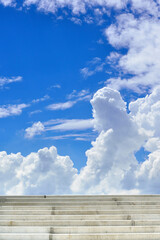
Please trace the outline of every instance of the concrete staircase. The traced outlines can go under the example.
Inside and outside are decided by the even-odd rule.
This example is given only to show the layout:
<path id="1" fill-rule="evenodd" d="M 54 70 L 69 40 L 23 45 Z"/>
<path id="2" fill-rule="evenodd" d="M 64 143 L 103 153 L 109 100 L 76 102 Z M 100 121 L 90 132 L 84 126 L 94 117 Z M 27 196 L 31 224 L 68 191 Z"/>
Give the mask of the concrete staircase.
<path id="1" fill-rule="evenodd" d="M 0 196 L 0 240 L 136 240 L 160 240 L 160 195 L 118 196 L 69 196 L 9 196 Z"/>

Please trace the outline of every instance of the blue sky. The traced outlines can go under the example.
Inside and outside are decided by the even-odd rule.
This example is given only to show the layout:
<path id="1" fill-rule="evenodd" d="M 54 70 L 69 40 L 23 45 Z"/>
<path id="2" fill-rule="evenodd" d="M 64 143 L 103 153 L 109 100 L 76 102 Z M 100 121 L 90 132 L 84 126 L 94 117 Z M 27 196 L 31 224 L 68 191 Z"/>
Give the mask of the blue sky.
<path id="1" fill-rule="evenodd" d="M 83 119 L 92 118 L 92 110 L 89 101 L 83 101 L 78 103 L 71 109 L 53 111 L 49 111 L 44 108 L 51 103 L 65 102 L 68 95 L 74 90 L 78 92 L 84 89 L 90 93 L 88 94 L 93 94 L 99 87 L 98 81 L 106 78 L 106 73 L 101 73 L 87 79 L 81 74 L 80 69 L 85 67 L 86 63 L 98 55 L 103 58 L 105 57 L 104 50 L 107 47 L 96 42 L 104 36 L 101 34 L 102 28 L 95 25 L 91 26 L 87 24 L 78 25 L 68 20 L 55 20 L 52 15 L 48 15 L 40 13 L 32 9 L 28 11 L 17 11 L 13 8 L 4 8 L 2 5 L 0 11 L 1 21 L 0 31 L 3 33 L 0 41 L 1 51 L 1 76 L 5 76 L 9 77 L 16 76 L 22 76 L 22 81 L 8 85 L 2 88 L 0 97 L 1 105 L 26 103 L 24 104 L 30 104 L 33 99 L 41 99 L 47 94 L 48 98 L 46 101 L 34 104 L 24 110 L 22 115 L 1 119 L 1 150 L 9 152 L 21 152 L 25 155 L 42 147 L 54 145 L 59 149 L 60 154 L 66 155 L 71 155 L 78 167 L 83 165 L 85 160 L 85 151 L 90 145 L 90 141 L 76 141 L 72 139 L 62 140 L 44 140 L 42 136 L 31 140 L 24 138 L 24 129 L 30 126 L 32 122 L 39 121 L 46 121 L 59 118 L 69 119 L 78 118 Z M 52 136 L 65 133 L 53 133 L 48 134 Z M 44 112 L 38 112 L 32 115 L 29 114 L 36 110 Z M 110 50 L 108 45 L 108 52 Z"/>
<path id="2" fill-rule="evenodd" d="M 0 43 L 0 138 L 1 194 L 27 194 L 102 193 L 110 194 L 115 193 L 157 193 L 157 182 L 160 175 L 156 172 L 160 165 L 159 153 L 160 141 L 159 122 L 160 118 L 159 71 L 159 51 L 160 47 L 159 26 L 159 2 L 155 0 L 125 0 L 114 1 L 104 0 L 83 1 L 67 0 L 47 0 L 17 2 L 12 0 L 2 0 L 0 4 L 0 30 L 1 34 Z M 11 181 L 6 180 L 7 174 L 11 174 Z M 52 183 L 45 192 L 50 181 Z"/>

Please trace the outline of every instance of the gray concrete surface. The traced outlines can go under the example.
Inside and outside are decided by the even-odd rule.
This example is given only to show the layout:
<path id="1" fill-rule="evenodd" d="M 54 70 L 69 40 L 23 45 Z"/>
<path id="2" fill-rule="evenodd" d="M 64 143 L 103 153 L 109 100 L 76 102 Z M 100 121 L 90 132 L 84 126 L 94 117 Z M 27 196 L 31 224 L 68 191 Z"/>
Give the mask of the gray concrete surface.
<path id="1" fill-rule="evenodd" d="M 0 240 L 133 240 L 160 240 L 160 195 L 140 195 L 136 196 L 132 195 L 129 196 L 125 195 L 121 196 L 117 195 L 111 196 L 81 196 L 75 196 L 0 196 Z"/>

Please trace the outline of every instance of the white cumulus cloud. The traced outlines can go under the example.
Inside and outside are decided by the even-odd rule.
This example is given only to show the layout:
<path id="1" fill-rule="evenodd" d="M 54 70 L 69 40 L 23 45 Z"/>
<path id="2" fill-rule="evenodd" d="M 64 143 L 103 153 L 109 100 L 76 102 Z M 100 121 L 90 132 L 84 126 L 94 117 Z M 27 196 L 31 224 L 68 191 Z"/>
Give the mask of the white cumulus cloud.
<path id="1" fill-rule="evenodd" d="M 77 170 L 73 167 L 73 163 L 68 156 L 59 156 L 55 147 L 40 149 L 37 153 L 32 153 L 25 157 L 21 155 L 21 153 L 7 155 L 7 152 L 0 152 L 0 163 L 1 167 L 0 172 L 1 185 L 0 194 L 17 194 L 34 194 L 32 195 L 41 194 L 61 194 L 70 193 L 70 186 L 73 181 L 74 177 L 77 172 Z"/>
<path id="2" fill-rule="evenodd" d="M 62 1 L 56 0 L 48 0 L 50 1 L 44 0 L 39 0 L 41 1 L 35 0 L 25 0 L 24 3 L 25 6 L 36 5 L 38 10 L 42 11 L 47 12 L 55 13 L 58 9 L 69 8 L 74 14 L 85 13 L 86 13 L 87 8 L 102 7 L 112 7 L 118 9 L 120 9 L 126 6 L 126 4 L 127 0 L 118 0 L 120 1 L 114 0 L 91 0 L 93 1 L 85 0 L 60 0 Z"/>
<path id="3" fill-rule="evenodd" d="M 106 81 L 107 85 L 115 89 L 129 88 L 135 91 L 140 92 L 144 92 L 148 87 L 152 88 L 159 85 L 159 80 L 160 76 L 159 72 L 160 64 L 160 34 L 159 36 L 160 28 L 160 22 L 158 18 L 154 18 L 147 16 L 143 15 L 139 18 L 137 18 L 132 14 L 122 14 L 117 17 L 117 22 L 109 27 L 106 31 L 106 35 L 108 39 L 110 44 L 119 49 L 123 48 L 127 49 L 127 53 L 121 56 L 118 63 L 118 66 L 124 74 L 130 74 L 134 76 L 129 78 L 122 77 L 116 78 L 112 78 Z"/>
<path id="4" fill-rule="evenodd" d="M 35 5 L 39 11 L 50 12 L 54 14 L 60 9 L 68 8 L 73 12 L 71 13 L 79 15 L 78 14 L 82 13 L 82 14 L 86 13 L 88 9 L 93 9 L 100 8 L 108 10 L 109 9 L 113 8 L 117 10 L 123 9 L 127 8 L 129 3 L 131 5 L 131 9 L 132 11 L 136 11 L 139 13 L 145 13 L 151 14 L 155 16 L 159 15 L 158 14 L 159 1 L 147 0 L 91 0 L 93 1 L 85 0 L 60 0 L 62 1 L 56 0 L 25 0 L 24 2 L 24 6 L 28 6 Z"/>
<path id="5" fill-rule="evenodd" d="M 45 129 L 45 128 L 43 124 L 39 121 L 39 122 L 34 123 L 33 125 L 25 130 L 25 137 L 30 139 L 31 137 L 32 139 L 35 135 L 39 135 L 46 130 Z"/>
<path id="6" fill-rule="evenodd" d="M 13 154 L 8 154 L 5 152 L 0 152 L 0 164 L 1 194 L 12 194 L 16 192 L 19 194 L 62 194 L 66 193 L 99 194 L 109 194 L 122 193 L 135 194 L 140 193 L 144 194 L 155 193 L 159 193 L 160 183 L 159 185 L 160 147 L 160 133 L 158 124 L 160 119 L 159 108 L 159 94 L 160 88 L 156 88 L 148 95 L 129 104 L 129 108 L 130 112 L 127 112 L 126 105 L 119 92 L 110 88 L 104 87 L 96 92 L 91 102 L 93 108 L 94 128 L 99 132 L 99 136 L 92 143 L 92 147 L 86 151 L 87 163 L 79 172 L 73 167 L 73 163 L 68 156 L 59 156 L 55 147 L 40 149 L 38 152 L 32 153 L 25 157 L 21 153 Z M 142 147 L 149 152 L 148 157 L 139 163 L 134 154 L 142 148 Z M 39 122 L 33 126 L 33 135 L 44 130 L 43 124 Z M 44 126 L 52 128 L 54 124 L 64 124 L 63 121 L 54 120 L 44 124 Z M 81 138 L 81 135 L 76 134 L 75 137 Z M 74 125 L 72 121 L 70 125 Z"/>
<path id="7" fill-rule="evenodd" d="M 139 149 L 143 143 L 144 139 L 139 133 L 137 129 L 137 126 L 132 119 L 126 112 L 126 106 L 118 91 L 108 88 L 103 88 L 98 91 L 94 96 L 91 102 L 93 107 L 93 114 L 95 121 L 95 128 L 99 130 L 100 133 L 96 140 L 97 141 L 92 142 L 92 148 L 86 152 L 87 159 L 87 163 L 85 167 L 81 169 L 80 173 L 72 185 L 72 189 L 74 192 L 83 193 L 83 192 L 90 193 L 112 193 L 119 189 L 118 191 L 126 190 L 122 186 L 123 179 L 125 178 L 125 174 L 132 168 L 137 166 L 138 163 L 134 155 L 135 152 L 139 150 Z"/>

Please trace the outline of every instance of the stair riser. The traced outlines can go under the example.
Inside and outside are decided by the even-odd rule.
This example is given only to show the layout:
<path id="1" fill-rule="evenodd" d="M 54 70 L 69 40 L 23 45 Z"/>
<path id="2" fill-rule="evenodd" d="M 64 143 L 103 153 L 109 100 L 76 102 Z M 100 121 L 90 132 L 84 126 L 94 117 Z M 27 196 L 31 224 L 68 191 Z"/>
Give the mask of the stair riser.
<path id="1" fill-rule="evenodd" d="M 3 215 L 123 215 L 128 214 L 126 215 L 137 214 L 160 214 L 160 210 L 153 210 L 151 209 L 145 210 L 141 209 L 143 210 L 107 210 L 101 211 L 95 210 L 97 211 L 91 210 L 93 211 L 73 210 L 68 210 L 60 211 L 62 210 L 44 211 L 40 211 L 42 210 L 36 211 L 0 211 L 0 216 Z"/>
<path id="2" fill-rule="evenodd" d="M 113 195 L 111 196 L 46 196 L 48 197 L 40 196 L 6 197 L 0 197 L 0 240 L 160 240 L 160 195 L 134 196 L 117 196 Z"/>
<path id="3" fill-rule="evenodd" d="M 51 206 L 40 206 L 40 207 L 36 206 L 0 206 L 0 211 L 3 210 L 23 210 L 32 210 L 39 211 L 41 207 L 41 209 L 42 210 L 50 211 L 55 210 L 64 210 L 65 207 L 65 210 L 93 210 L 94 207 L 94 210 L 128 210 L 132 209 L 136 210 L 143 209 L 147 209 L 160 210 L 160 205 L 152 206 L 151 204 L 150 206 L 146 205 L 134 205 L 130 206 L 126 205 L 111 205 L 87 206 L 55 206 L 53 203 L 53 207 Z"/>
<path id="4" fill-rule="evenodd" d="M 143 226 L 136 226 L 132 227 L 128 226 L 115 226 L 117 227 L 111 226 L 98 226 L 90 227 L 92 226 L 86 227 L 7 227 L 1 226 L 0 229 L 0 233 L 37 233 L 64 234 L 72 234 L 97 233 L 156 233 L 160 232 L 160 226 L 147 226 L 149 227 Z"/>
<path id="5" fill-rule="evenodd" d="M 76 220 L 72 221 L 34 221 L 6 221 L 1 220 L 0 222 L 0 226 L 151 226 L 153 225 L 160 226 L 160 221 L 156 220 L 155 221 L 149 220 L 145 221 L 137 220 L 138 221 L 130 220 L 120 220 L 102 221 L 80 221 Z"/>
<path id="6" fill-rule="evenodd" d="M 85 202 L 71 202 L 73 201 L 67 202 L 56 202 L 56 203 L 52 201 L 46 202 L 48 201 L 38 201 L 34 202 L 30 201 L 20 202 L 2 202 L 1 200 L 0 205 L 1 206 L 56 206 L 54 207 L 63 206 L 98 206 L 101 204 L 104 206 L 110 205 L 117 206 L 123 205 L 125 206 L 140 205 L 155 206 L 160 205 L 160 201 L 153 201 L 155 202 L 147 201 L 103 201 L 103 205 L 100 201 L 94 202 L 89 202 L 91 201 Z"/>
<path id="7" fill-rule="evenodd" d="M 84 201 L 82 200 L 89 201 L 96 201 L 94 200 L 100 201 L 98 200 L 104 201 L 108 201 L 106 200 L 113 201 L 122 201 L 126 200 L 133 201 L 151 201 L 155 200 L 156 201 L 160 201 L 160 195 L 102 195 L 96 196 L 98 195 L 68 195 L 61 196 L 63 195 L 57 196 L 45 196 L 41 195 L 43 196 L 0 196 L 0 200 L 5 201 L 5 200 L 10 201 L 23 201 L 27 200 L 38 201 L 42 200 L 64 201 L 68 201 L 66 200 L 73 201 Z"/>
<path id="8" fill-rule="evenodd" d="M 112 220 L 159 220 L 160 222 L 160 214 L 140 214 L 122 215 L 118 215 L 114 214 L 116 215 L 1 215 L 0 217 L 0 221 L 3 220 L 20 220 L 24 221 L 33 220 L 40 220 L 44 221 L 49 220 L 51 221 L 56 220 L 109 220 L 107 221 Z"/>
<path id="9" fill-rule="evenodd" d="M 37 236 L 31 235 L 22 235 L 24 234 L 14 236 L 13 234 L 11 235 L 0 234 L 0 239 L 3 240 L 43 240 L 130 240 L 152 240 L 150 239 L 159 240 L 160 238 L 160 234 L 133 234 L 129 236 L 128 234 L 121 234 L 95 235 L 80 235 L 82 234 L 76 235 L 41 235 L 35 235 Z"/>

